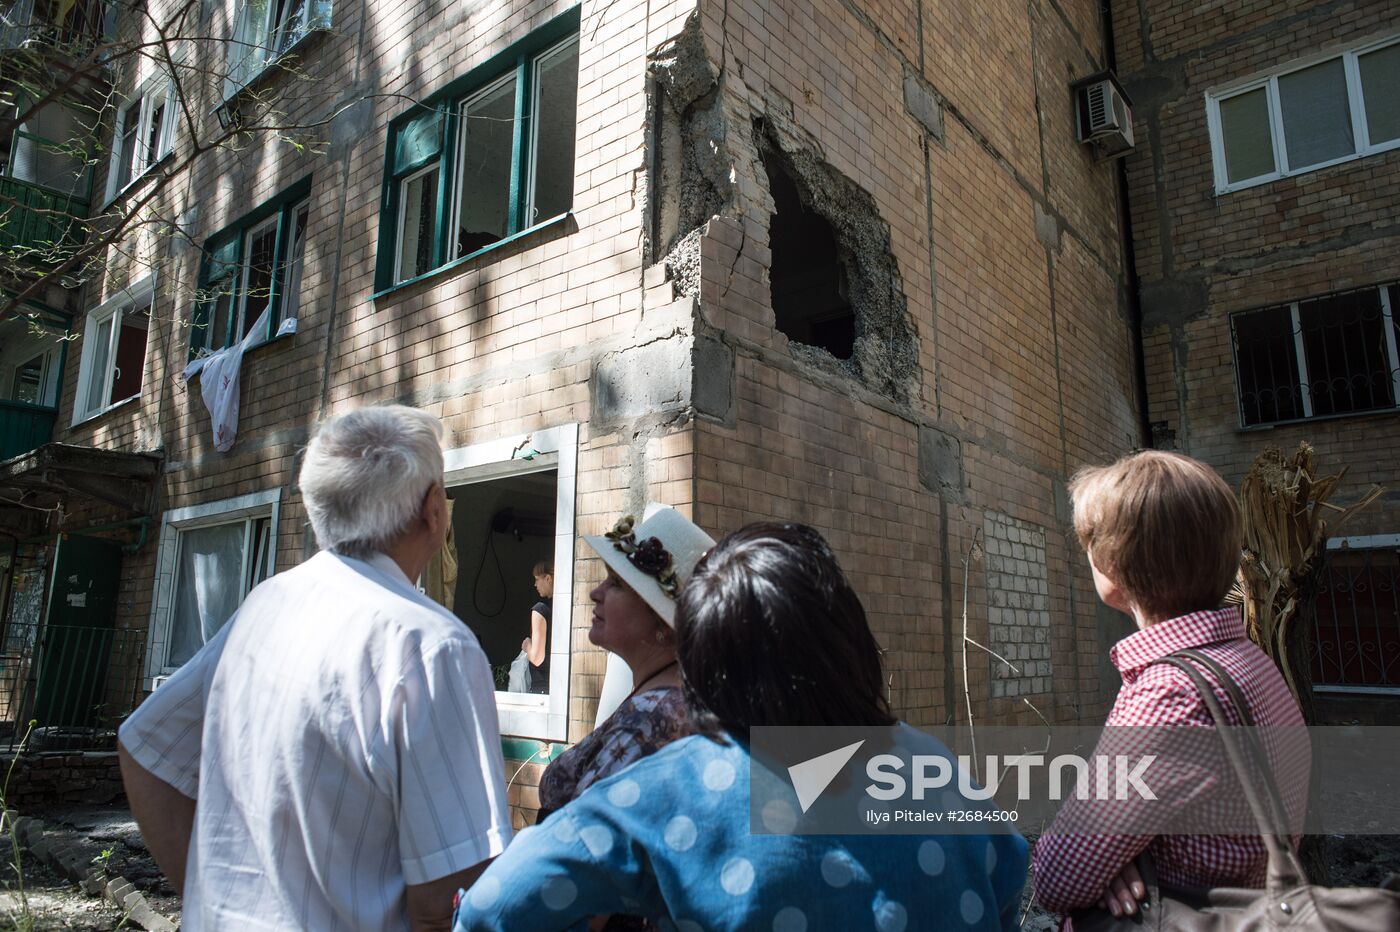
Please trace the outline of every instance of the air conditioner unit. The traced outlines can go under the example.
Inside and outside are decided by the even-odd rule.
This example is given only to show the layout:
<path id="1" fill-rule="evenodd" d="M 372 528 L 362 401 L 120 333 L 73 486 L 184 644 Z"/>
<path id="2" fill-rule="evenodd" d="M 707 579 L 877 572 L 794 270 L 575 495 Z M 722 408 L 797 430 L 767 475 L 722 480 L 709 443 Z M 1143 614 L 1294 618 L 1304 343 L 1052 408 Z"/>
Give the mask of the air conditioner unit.
<path id="1" fill-rule="evenodd" d="M 1075 94 L 1078 141 L 1093 145 L 1099 158 L 1116 158 L 1126 154 L 1134 145 L 1131 102 L 1112 72 L 1105 71 L 1076 82 L 1071 88 Z"/>

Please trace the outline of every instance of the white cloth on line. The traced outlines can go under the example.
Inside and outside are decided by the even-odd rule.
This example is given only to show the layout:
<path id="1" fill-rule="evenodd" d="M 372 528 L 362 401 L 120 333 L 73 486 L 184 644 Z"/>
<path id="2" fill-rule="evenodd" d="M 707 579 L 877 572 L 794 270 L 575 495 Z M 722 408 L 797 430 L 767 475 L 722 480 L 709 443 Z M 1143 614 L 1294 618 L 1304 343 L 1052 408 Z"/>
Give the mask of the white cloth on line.
<path id="1" fill-rule="evenodd" d="M 150 696 L 120 728 L 121 743 L 139 764 L 197 802 L 181 922 L 187 932 L 222 929 L 406 930 L 405 887 L 445 877 L 501 853 L 512 836 L 491 670 L 475 637 L 456 617 L 418 592 L 392 560 L 380 554 L 364 562 L 324 552 L 256 587 L 218 635 Z"/>

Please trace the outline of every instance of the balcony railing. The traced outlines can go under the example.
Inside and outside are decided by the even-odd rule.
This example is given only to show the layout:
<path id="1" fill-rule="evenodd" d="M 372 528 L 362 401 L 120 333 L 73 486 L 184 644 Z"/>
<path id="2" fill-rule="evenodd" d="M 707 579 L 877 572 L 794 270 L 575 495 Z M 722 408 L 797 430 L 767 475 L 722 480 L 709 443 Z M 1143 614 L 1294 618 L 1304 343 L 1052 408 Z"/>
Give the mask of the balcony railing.
<path id="1" fill-rule="evenodd" d="M 86 218 L 89 204 L 86 200 L 29 182 L 3 176 L 0 180 L 0 253 L 39 264 L 55 264 L 68 256 L 82 244 L 85 231 L 79 219 Z"/>
<path id="2" fill-rule="evenodd" d="M 0 751 L 14 749 L 34 722 L 27 746 L 35 750 L 70 749 L 104 749 L 114 746 L 116 726 L 136 707 L 142 695 L 140 674 L 145 646 L 145 631 L 43 624 L 11 620 L 0 636 Z"/>
<path id="3" fill-rule="evenodd" d="M 0 401 L 0 461 L 27 453 L 50 441 L 57 414 L 56 408 L 11 401 Z"/>
<path id="4" fill-rule="evenodd" d="M 72 57 L 77 57 L 90 51 L 102 35 L 105 5 L 101 0 L 76 0 L 64 10 L 63 5 L 52 0 L 15 0 L 5 8 L 0 0 L 0 50 L 41 47 L 60 51 Z"/>

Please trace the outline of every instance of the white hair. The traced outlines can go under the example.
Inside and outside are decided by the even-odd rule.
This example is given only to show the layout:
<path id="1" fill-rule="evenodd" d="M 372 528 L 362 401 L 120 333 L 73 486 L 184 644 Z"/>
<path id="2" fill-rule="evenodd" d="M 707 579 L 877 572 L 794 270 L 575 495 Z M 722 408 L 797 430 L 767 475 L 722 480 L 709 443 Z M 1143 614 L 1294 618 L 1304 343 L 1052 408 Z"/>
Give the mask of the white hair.
<path id="1" fill-rule="evenodd" d="M 299 479 L 305 506 L 320 548 L 351 557 L 364 557 L 384 550 L 409 528 L 422 509 L 424 497 L 432 485 L 443 482 L 442 425 L 435 415 L 399 404 L 360 408 L 323 422 L 308 446 Z"/>

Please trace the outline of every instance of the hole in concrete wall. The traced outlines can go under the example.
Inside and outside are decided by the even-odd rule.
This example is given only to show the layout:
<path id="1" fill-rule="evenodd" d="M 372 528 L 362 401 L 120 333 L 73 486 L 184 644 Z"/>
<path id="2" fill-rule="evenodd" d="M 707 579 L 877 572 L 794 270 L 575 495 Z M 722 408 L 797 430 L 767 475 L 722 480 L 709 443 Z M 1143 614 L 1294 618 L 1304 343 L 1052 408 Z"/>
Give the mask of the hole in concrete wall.
<path id="1" fill-rule="evenodd" d="M 765 153 L 763 161 L 775 207 L 769 230 L 772 257 L 770 271 L 771 299 L 777 328 L 792 340 L 824 349 L 840 360 L 849 360 L 853 354 L 856 335 L 854 311 L 850 302 L 848 278 L 839 257 L 835 232 L 828 221 L 803 203 L 796 181 L 772 153 Z"/>
<path id="2" fill-rule="evenodd" d="M 754 140 L 762 171 L 773 203 L 769 232 L 771 301 L 777 328 L 789 336 L 792 356 L 819 369 L 848 373 L 876 391 L 902 401 L 920 378 L 917 341 L 910 323 L 898 266 L 893 255 L 890 228 L 881 217 L 873 195 L 826 161 L 817 145 L 779 115 L 768 114 L 754 121 Z"/>

